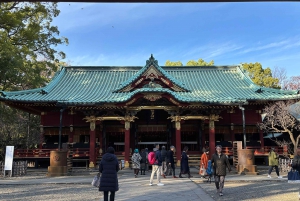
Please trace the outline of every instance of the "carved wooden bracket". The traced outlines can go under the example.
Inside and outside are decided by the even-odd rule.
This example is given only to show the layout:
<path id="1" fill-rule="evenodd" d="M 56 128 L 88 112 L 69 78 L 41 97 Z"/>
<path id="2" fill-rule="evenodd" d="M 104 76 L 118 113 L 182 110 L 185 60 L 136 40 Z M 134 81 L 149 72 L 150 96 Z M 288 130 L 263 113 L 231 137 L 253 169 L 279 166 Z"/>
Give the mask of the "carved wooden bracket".
<path id="1" fill-rule="evenodd" d="M 147 94 L 143 96 L 145 97 L 144 98 L 148 100 L 153 102 L 157 100 L 162 98 L 163 97 L 159 94 Z"/>
<path id="2" fill-rule="evenodd" d="M 130 129 L 130 122 L 134 122 L 135 119 L 137 119 L 139 118 L 135 116 L 131 116 L 127 115 L 123 117 L 121 116 L 101 116 L 103 117 L 88 116 L 82 119 L 86 120 L 86 122 L 90 122 L 90 127 L 91 131 L 94 131 L 95 129 L 96 124 L 95 123 L 96 121 L 113 120 L 121 121 L 125 121 L 125 128 L 126 130 Z"/>
<path id="3" fill-rule="evenodd" d="M 212 114 L 209 116 L 209 120 L 216 121 L 220 121 L 218 120 L 223 118 L 222 117 L 218 115 Z"/>

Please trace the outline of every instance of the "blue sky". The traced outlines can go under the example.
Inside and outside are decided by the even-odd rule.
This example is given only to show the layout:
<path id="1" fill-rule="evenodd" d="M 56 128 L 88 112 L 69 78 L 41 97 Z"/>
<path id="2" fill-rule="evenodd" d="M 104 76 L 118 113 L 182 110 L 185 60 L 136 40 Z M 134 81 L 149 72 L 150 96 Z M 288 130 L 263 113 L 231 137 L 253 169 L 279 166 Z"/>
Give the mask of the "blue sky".
<path id="1" fill-rule="evenodd" d="M 61 36 L 68 37 L 70 45 L 66 46 L 59 46 L 58 50 L 63 50 L 67 55 L 66 61 L 72 65 L 95 66 L 143 66 L 152 53 L 160 65 L 164 65 L 166 60 L 176 61 L 181 60 L 184 64 L 189 60 L 202 58 L 207 61 L 214 60 L 216 65 L 227 65 L 238 64 L 242 62 L 261 62 L 264 68 L 268 67 L 272 68 L 277 67 L 286 68 L 288 76 L 300 75 L 300 3 L 283 2 L 265 3 L 253 3 L 192 3 L 154 4 L 144 3 L 136 4 L 130 3 L 126 4 L 114 3 L 59 3 L 60 15 L 54 19 L 53 24 L 58 26 Z"/>

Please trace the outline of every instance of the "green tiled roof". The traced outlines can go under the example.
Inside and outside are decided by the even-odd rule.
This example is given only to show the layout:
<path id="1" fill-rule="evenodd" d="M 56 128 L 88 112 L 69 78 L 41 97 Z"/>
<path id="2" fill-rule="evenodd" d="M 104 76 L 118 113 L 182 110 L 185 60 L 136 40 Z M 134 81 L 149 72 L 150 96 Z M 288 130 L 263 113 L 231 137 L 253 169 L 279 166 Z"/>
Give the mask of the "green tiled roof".
<path id="1" fill-rule="evenodd" d="M 38 89 L 10 92 L 1 92 L 0 101 L 6 101 L 29 102 L 45 102 L 64 103 L 68 105 L 89 105 L 109 103 L 119 103 L 129 101 L 135 94 L 142 93 L 150 93 L 161 92 L 170 94 L 178 101 L 185 102 L 209 104 L 237 104 L 244 101 L 271 100 L 283 100 L 300 98 L 297 91 L 290 91 L 259 87 L 253 83 L 249 77 L 244 73 L 240 66 L 222 66 L 200 67 L 182 66 L 184 67 L 158 67 L 161 71 L 169 76 L 169 79 L 188 90 L 188 92 L 176 92 L 167 88 L 139 88 L 130 92 L 123 92 L 119 93 L 114 91 L 127 85 L 139 75 L 145 67 L 88 67 L 72 66 L 70 67 L 64 67 L 47 86 Z"/>

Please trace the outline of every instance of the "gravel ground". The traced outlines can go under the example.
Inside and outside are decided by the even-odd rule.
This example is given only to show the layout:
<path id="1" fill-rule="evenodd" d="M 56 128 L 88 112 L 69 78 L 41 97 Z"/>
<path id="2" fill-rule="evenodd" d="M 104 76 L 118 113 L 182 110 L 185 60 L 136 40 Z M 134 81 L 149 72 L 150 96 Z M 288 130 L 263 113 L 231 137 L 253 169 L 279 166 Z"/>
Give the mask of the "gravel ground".
<path id="1" fill-rule="evenodd" d="M 39 185 L 0 185 L 0 200 L 19 201 L 23 201 L 27 200 L 34 201 L 39 201 L 43 200 L 52 201 L 76 201 L 95 200 L 99 200 L 103 197 L 102 193 L 97 190 L 97 188 L 93 187 L 89 184 L 41 184 Z"/>
<path id="2" fill-rule="evenodd" d="M 225 179 L 225 187 L 223 191 L 224 196 L 220 197 L 216 192 L 215 183 L 204 183 L 200 180 L 194 181 L 201 187 L 214 199 L 218 201 L 220 200 L 225 201 L 284 201 L 296 201 L 300 200 L 299 196 L 300 190 L 300 184 L 291 184 L 284 182 L 273 181 L 247 182 L 228 182 L 227 183 Z"/>

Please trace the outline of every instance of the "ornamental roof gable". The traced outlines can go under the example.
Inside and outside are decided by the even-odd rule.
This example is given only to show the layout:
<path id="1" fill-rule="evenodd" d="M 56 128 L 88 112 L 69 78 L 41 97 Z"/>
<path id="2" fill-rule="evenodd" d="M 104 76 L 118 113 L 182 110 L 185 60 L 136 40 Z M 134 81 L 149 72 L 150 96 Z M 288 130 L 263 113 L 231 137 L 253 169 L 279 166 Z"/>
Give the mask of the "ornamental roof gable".
<path id="1" fill-rule="evenodd" d="M 158 61 L 154 58 L 152 54 L 151 53 L 150 59 L 146 61 L 146 65 L 141 69 L 134 75 L 124 82 L 120 84 L 118 88 L 113 91 L 116 92 L 131 92 L 139 88 L 148 88 L 152 89 L 157 88 L 167 88 L 175 92 L 187 92 L 191 91 L 185 86 L 185 84 L 175 78 L 158 65 Z"/>

